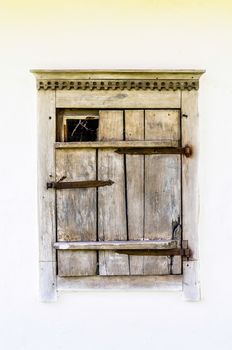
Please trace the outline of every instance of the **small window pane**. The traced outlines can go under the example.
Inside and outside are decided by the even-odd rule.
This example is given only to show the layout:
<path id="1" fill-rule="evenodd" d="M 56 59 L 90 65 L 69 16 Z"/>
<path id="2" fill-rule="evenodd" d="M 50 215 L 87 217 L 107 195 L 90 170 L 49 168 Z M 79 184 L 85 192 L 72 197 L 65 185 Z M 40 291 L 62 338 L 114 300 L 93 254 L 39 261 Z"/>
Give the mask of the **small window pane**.
<path id="1" fill-rule="evenodd" d="M 98 120 L 98 119 L 89 120 L 85 119 L 67 119 L 66 129 L 66 141 L 71 142 L 91 141 L 95 141 L 97 140 Z"/>

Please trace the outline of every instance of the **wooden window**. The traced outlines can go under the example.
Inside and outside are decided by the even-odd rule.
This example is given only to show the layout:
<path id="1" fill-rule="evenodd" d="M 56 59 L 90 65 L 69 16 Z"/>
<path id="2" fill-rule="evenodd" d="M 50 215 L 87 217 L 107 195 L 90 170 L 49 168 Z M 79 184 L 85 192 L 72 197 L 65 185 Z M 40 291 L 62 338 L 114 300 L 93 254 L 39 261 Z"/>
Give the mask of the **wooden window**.
<path id="1" fill-rule="evenodd" d="M 62 109 L 57 111 L 57 118 L 56 127 L 57 141 L 73 142 L 96 141 L 98 138 L 98 121 L 99 117 L 97 113 L 99 111 L 91 110 L 83 110 L 69 109 Z"/>
<path id="2" fill-rule="evenodd" d="M 44 72 L 36 71 L 39 94 L 39 142 L 40 148 L 39 201 L 40 241 L 41 295 L 43 300 L 54 300 L 57 291 L 62 290 L 139 288 L 173 290 L 183 290 L 187 300 L 199 300 L 199 286 L 197 272 L 198 261 L 197 222 L 197 99 L 198 78 L 202 72 L 187 71 L 173 72 L 77 72 Z M 61 80 L 67 74 L 68 79 Z"/>

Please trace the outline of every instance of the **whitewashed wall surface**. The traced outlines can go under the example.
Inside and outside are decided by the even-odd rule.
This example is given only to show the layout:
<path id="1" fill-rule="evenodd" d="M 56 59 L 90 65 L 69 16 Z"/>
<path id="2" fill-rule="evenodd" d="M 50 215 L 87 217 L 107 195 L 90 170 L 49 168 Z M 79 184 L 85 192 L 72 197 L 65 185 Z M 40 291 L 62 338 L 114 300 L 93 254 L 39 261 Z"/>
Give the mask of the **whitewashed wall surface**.
<path id="1" fill-rule="evenodd" d="M 231 110 L 232 84 L 232 48 L 231 44 L 232 30 L 232 1 L 137 0 L 99 1 L 61 0 L 20 1 L 11 0 L 0 3 L 0 42 L 1 78 L 0 82 L 1 118 L 0 224 L 1 229 L 0 272 L 0 347 L 4 350 L 18 350 L 115 349 L 176 349 L 186 347 L 190 350 L 197 349 L 232 350 L 231 324 L 232 320 L 232 285 L 231 262 L 232 228 L 232 114 Z M 206 73 L 201 77 L 199 95 L 200 135 L 200 245 L 202 298 L 200 302 L 185 302 L 179 292 L 87 292 L 61 294 L 56 303 L 40 303 L 38 296 L 38 243 L 36 185 L 37 170 L 36 137 L 37 133 L 36 116 L 36 96 L 35 79 L 28 71 L 33 68 L 51 69 L 206 69 Z"/>

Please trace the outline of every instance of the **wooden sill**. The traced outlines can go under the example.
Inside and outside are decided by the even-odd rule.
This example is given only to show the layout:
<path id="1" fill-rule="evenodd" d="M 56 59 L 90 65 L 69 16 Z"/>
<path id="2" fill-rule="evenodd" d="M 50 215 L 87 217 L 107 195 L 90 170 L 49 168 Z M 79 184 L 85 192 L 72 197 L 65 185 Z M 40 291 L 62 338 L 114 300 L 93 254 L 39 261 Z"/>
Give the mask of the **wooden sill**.
<path id="1" fill-rule="evenodd" d="M 108 290 L 119 291 L 123 291 L 127 290 L 132 291 L 146 290 L 151 291 L 182 291 L 182 282 L 183 275 L 164 275 L 160 276 L 101 276 L 79 277 L 57 277 L 57 291 L 97 291 L 95 290 L 103 291 Z"/>

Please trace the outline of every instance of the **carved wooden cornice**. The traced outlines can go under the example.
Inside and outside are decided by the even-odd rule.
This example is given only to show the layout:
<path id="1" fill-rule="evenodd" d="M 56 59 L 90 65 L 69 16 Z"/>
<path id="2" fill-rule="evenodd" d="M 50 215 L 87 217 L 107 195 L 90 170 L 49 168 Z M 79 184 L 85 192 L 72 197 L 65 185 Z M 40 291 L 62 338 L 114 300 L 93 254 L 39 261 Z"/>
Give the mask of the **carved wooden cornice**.
<path id="1" fill-rule="evenodd" d="M 108 89 L 117 90 L 129 90 L 133 89 L 138 90 L 169 90 L 190 90 L 195 89 L 196 91 L 199 87 L 199 80 L 158 80 L 160 81 L 154 80 L 48 80 L 37 80 L 37 90 L 43 89 L 45 90 L 50 89 L 54 90 L 56 89 L 61 90 L 65 89 L 70 90 L 70 89 L 79 90 L 110 90 Z"/>
<path id="2" fill-rule="evenodd" d="M 52 90 L 61 90 L 65 89 L 70 90 L 133 90 L 167 90 L 198 90 L 199 86 L 199 78 L 205 71 L 197 70 L 162 71 L 145 70 L 147 71 L 140 70 L 134 71 L 126 70 L 128 71 L 97 71 L 99 70 L 92 71 L 78 70 L 60 71 L 32 70 L 37 79 L 37 89 Z"/>

